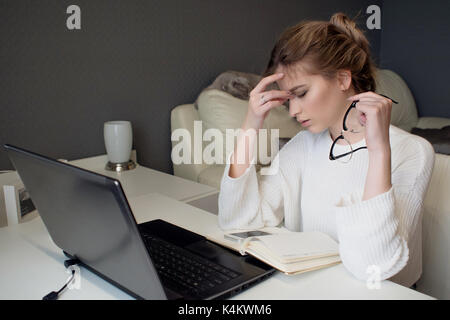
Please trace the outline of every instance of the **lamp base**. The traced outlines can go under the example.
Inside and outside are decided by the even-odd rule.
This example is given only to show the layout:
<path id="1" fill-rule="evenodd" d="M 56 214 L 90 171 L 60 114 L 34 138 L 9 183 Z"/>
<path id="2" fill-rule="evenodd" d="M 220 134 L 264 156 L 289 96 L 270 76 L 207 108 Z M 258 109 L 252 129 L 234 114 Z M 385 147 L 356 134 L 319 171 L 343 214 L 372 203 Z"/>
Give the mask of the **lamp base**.
<path id="1" fill-rule="evenodd" d="M 113 163 L 108 161 L 105 167 L 105 170 L 118 172 L 130 170 L 134 169 L 136 167 L 136 163 L 132 160 L 127 161 L 129 162 L 119 163 Z"/>

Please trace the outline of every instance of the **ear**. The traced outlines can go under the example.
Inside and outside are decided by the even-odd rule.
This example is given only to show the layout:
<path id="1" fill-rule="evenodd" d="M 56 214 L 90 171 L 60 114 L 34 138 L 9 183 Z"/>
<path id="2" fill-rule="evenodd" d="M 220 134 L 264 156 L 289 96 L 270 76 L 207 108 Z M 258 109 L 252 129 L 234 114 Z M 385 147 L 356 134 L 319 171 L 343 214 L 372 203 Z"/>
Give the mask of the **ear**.
<path id="1" fill-rule="evenodd" d="M 351 71 L 349 70 L 341 69 L 343 70 L 338 70 L 336 78 L 337 78 L 338 85 L 340 90 L 344 91 L 349 89 L 351 85 L 351 79 L 352 81 L 351 75 Z"/>

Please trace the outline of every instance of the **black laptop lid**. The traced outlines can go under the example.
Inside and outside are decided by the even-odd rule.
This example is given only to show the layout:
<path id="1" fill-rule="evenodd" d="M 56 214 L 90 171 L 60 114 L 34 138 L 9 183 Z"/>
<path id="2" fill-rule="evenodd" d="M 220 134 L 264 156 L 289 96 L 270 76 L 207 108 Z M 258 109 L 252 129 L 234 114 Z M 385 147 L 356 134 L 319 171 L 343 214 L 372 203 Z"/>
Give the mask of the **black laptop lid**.
<path id="1" fill-rule="evenodd" d="M 69 254 L 79 259 L 83 263 L 104 277 L 137 296 L 147 299 L 167 299 L 147 251 L 140 237 L 137 226 L 122 188 L 118 180 L 83 169 L 7 144 L 4 146 L 12 163 L 16 169 L 55 244 Z"/>

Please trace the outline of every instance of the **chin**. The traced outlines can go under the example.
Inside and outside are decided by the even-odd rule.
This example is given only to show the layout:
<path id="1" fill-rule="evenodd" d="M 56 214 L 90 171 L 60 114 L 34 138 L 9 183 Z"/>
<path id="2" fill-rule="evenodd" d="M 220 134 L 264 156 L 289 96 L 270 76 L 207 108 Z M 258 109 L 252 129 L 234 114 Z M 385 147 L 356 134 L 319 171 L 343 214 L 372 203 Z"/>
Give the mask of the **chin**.
<path id="1" fill-rule="evenodd" d="M 322 131 L 323 130 L 319 130 L 320 128 L 318 130 L 318 127 L 314 125 L 311 125 L 303 129 L 306 130 L 307 130 L 312 133 L 318 133 Z"/>

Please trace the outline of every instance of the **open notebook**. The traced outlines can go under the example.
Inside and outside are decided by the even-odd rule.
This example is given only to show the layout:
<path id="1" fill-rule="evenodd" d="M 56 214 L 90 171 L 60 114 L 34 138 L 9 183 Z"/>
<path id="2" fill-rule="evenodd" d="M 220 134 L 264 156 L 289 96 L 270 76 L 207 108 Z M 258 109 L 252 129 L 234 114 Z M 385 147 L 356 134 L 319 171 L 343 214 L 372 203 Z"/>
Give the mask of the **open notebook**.
<path id="1" fill-rule="evenodd" d="M 255 236 L 239 239 L 238 241 L 236 237 L 230 237 L 230 235 L 244 231 L 240 230 L 232 232 L 208 235 L 207 238 L 212 241 L 239 252 L 244 255 L 247 254 L 251 255 L 258 259 L 287 274 L 296 274 L 319 269 L 337 264 L 341 262 L 338 249 L 338 244 L 330 237 L 326 234 L 321 232 L 293 232 L 280 228 L 265 228 L 257 230 L 269 233 L 266 235 Z M 230 240 L 234 238 L 237 240 Z"/>

